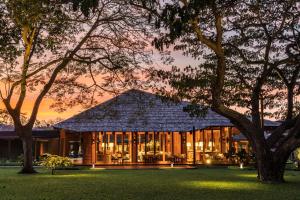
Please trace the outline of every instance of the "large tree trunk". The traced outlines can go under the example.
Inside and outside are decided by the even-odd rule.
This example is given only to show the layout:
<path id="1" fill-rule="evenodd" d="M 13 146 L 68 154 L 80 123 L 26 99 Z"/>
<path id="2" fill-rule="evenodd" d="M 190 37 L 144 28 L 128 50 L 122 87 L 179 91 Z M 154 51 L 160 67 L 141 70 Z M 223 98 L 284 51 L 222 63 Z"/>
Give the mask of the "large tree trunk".
<path id="1" fill-rule="evenodd" d="M 276 163 L 271 162 L 267 160 L 261 160 L 263 161 L 258 161 L 258 178 L 261 182 L 266 183 L 281 183 L 285 182 L 284 179 L 284 177 L 285 163 L 280 162 Z"/>
<path id="2" fill-rule="evenodd" d="M 29 174 L 36 173 L 36 172 L 33 167 L 33 161 L 32 144 L 33 144 L 32 135 L 28 133 L 27 133 L 25 137 L 22 137 L 23 152 L 24 158 L 23 166 L 21 171 L 20 172 L 20 173 L 24 173 Z"/>
<path id="3" fill-rule="evenodd" d="M 282 157 L 278 158 L 271 154 L 266 151 L 256 152 L 257 158 L 257 162 L 258 178 L 261 182 L 266 183 L 281 183 L 285 182 L 284 178 L 284 174 L 286 163 L 286 159 Z"/>

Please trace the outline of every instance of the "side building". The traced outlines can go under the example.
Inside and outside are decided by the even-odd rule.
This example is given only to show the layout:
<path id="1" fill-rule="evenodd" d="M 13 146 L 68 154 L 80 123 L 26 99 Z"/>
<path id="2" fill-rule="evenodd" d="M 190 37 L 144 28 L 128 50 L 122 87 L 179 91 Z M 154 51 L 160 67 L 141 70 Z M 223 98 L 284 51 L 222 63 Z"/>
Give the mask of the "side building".
<path id="1" fill-rule="evenodd" d="M 52 128 L 34 128 L 33 133 L 33 156 L 34 160 L 38 160 L 40 156 L 46 153 L 55 154 L 59 154 L 59 131 Z M 17 160 L 19 156 L 23 154 L 22 146 L 22 142 L 14 131 L 14 127 L 6 125 L 0 124 L 0 160 Z"/>

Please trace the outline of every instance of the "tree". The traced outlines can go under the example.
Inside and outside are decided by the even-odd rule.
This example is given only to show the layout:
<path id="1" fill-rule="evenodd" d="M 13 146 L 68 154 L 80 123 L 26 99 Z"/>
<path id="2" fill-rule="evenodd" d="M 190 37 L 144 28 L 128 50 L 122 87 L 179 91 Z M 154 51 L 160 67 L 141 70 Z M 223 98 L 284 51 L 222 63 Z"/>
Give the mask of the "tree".
<path id="1" fill-rule="evenodd" d="M 2 109 L 0 109 L 0 124 L 11 125 L 13 125 L 13 121 L 11 117 L 7 111 L 8 110 Z M 25 123 L 27 119 L 25 114 L 23 113 L 21 113 L 20 118 L 22 123 Z"/>
<path id="2" fill-rule="evenodd" d="M 150 5 L 143 1 L 135 2 L 140 6 L 151 12 L 157 27 L 163 29 L 161 36 L 154 40 L 154 45 L 159 49 L 173 45 L 175 50 L 181 50 L 184 54 L 189 55 L 200 61 L 199 67 L 194 68 L 189 66 L 183 71 L 175 67 L 171 72 L 157 71 L 153 73 L 173 88 L 161 91 L 166 95 L 190 100 L 194 103 L 203 105 L 201 111 L 205 107 L 210 107 L 216 112 L 228 118 L 247 137 L 257 158 L 259 181 L 271 183 L 284 181 L 284 173 L 285 163 L 292 151 L 300 146 L 300 117 L 293 101 L 298 95 L 299 67 L 299 29 L 297 25 L 299 21 L 299 11 L 296 6 L 296 1 L 291 0 L 285 1 L 251 1 L 245 0 L 237 1 L 233 0 L 219 1 L 174 0 L 162 5 L 158 0 Z M 270 137 L 266 138 L 263 126 L 263 117 L 266 111 L 271 111 L 281 99 L 286 99 L 287 108 L 281 103 L 286 112 L 281 112 L 281 116 L 285 114 L 283 123 L 273 131 Z M 251 118 L 236 110 L 237 106 L 247 110 Z M 266 98 L 265 102 L 260 100 Z"/>
<path id="3" fill-rule="evenodd" d="M 123 82 L 125 77 L 131 78 L 142 62 L 146 61 L 148 57 L 144 50 L 147 45 L 144 35 L 147 33 L 142 16 L 143 12 L 127 4 L 123 1 L 111 0 L 100 0 L 93 4 L 89 4 L 90 1 L 77 1 L 82 3 L 73 5 L 67 1 L 27 0 L 6 0 L 0 2 L 0 26 L 5 28 L 0 37 L 0 59 L 1 99 L 13 121 L 16 133 L 22 139 L 24 155 L 24 164 L 21 173 L 35 173 L 32 163 L 32 129 L 35 123 L 40 105 L 46 95 L 56 93 L 62 102 L 67 101 L 61 91 L 66 91 L 67 94 L 74 94 L 78 91 L 71 87 L 80 88 L 81 92 L 78 99 L 89 99 L 83 95 L 93 91 L 94 95 L 111 88 L 115 81 Z M 25 100 L 30 95 L 36 95 L 32 111 L 26 122 L 22 123 L 21 118 L 21 113 Z M 113 80 L 104 77 L 118 77 Z M 83 6 L 86 12 L 81 13 Z"/>

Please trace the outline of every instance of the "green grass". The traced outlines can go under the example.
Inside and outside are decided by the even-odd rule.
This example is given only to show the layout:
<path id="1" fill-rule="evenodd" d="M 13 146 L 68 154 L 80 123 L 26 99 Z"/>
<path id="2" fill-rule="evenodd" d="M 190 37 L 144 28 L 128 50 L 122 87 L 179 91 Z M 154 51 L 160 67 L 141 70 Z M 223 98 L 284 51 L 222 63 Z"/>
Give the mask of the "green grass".
<path id="1" fill-rule="evenodd" d="M 191 199 L 216 200 L 220 199 L 224 200 L 265 199 L 280 199 L 284 200 L 295 199 L 300 199 L 299 187 L 300 185 L 300 172 L 292 171 L 288 171 L 286 175 L 287 184 L 271 185 L 258 183 L 256 179 L 256 175 L 255 171 L 232 169 L 205 169 L 207 168 L 185 170 L 181 169 L 155 170 L 96 170 L 58 171 L 56 175 L 52 176 L 48 170 L 39 169 L 40 174 L 32 175 L 24 175 L 16 174 L 19 169 L 15 168 L 0 168 L 0 200 L 77 200 L 82 199 L 86 200 L 117 199 L 161 199 L 165 200 L 170 199 L 174 200 L 179 199 Z"/>

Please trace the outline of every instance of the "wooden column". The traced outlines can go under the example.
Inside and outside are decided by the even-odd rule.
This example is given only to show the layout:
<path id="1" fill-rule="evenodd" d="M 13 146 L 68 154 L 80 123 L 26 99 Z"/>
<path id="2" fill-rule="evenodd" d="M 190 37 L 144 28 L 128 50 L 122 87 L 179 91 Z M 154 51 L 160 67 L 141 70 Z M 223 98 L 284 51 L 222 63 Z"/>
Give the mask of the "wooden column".
<path id="1" fill-rule="evenodd" d="M 80 133 L 80 137 L 79 138 L 80 142 L 79 145 L 81 146 L 79 146 L 81 154 L 83 155 L 83 139 L 81 131 Z"/>
<path id="2" fill-rule="evenodd" d="M 162 132 L 162 144 L 163 150 L 162 148 L 163 152 L 163 162 L 167 161 L 166 160 L 165 158 L 166 146 L 165 147 L 166 143 L 165 132 Z"/>
<path id="3" fill-rule="evenodd" d="M 122 157 L 122 165 L 124 162 L 124 158 L 123 160 L 124 156 L 124 140 L 126 132 L 123 132 L 122 135 L 122 155 L 121 153 Z"/>
<path id="4" fill-rule="evenodd" d="M 135 132 L 136 139 L 135 142 L 135 154 L 136 164 L 138 161 L 138 139 L 139 135 L 138 132 Z"/>
<path id="5" fill-rule="evenodd" d="M 169 140 L 168 141 L 169 136 L 169 132 L 165 132 L 165 150 L 167 151 L 168 150 Z"/>
<path id="6" fill-rule="evenodd" d="M 148 136 L 148 132 L 145 132 L 145 142 L 144 140 L 145 144 L 144 143 L 145 146 L 145 157 L 147 154 L 147 150 Z"/>
<path id="7" fill-rule="evenodd" d="M 211 149 L 213 153 L 214 151 L 214 136 L 213 129 L 211 129 L 211 146 L 212 144 Z"/>
<path id="8" fill-rule="evenodd" d="M 135 145 L 135 132 L 130 132 L 131 136 L 131 146 L 130 144 L 131 148 L 131 155 L 130 153 L 132 160 L 131 158 L 132 162 L 135 162 L 135 154 L 134 156 L 135 149 L 134 151 Z"/>
<path id="9" fill-rule="evenodd" d="M 113 134 L 114 141 L 113 145 L 114 143 L 113 148 L 113 154 L 115 154 L 116 144 L 117 144 L 116 141 L 116 136 L 115 132 L 111 133 Z"/>
<path id="10" fill-rule="evenodd" d="M 11 142 L 12 142 L 9 138 L 8 143 L 8 158 L 9 160 L 12 156 L 11 155 Z"/>
<path id="11" fill-rule="evenodd" d="M 96 150 L 96 142 L 93 137 L 93 133 L 89 132 L 85 132 L 87 133 L 82 133 L 83 141 L 82 147 L 83 157 L 83 164 L 86 165 L 90 165 L 94 164 L 93 161 L 93 159 L 95 163 L 98 160 L 94 160 L 94 157 L 97 155 Z M 93 146 L 94 144 L 94 148 Z M 94 154 L 96 155 L 93 155 Z"/>
<path id="12" fill-rule="evenodd" d="M 206 145 L 206 143 L 205 130 L 202 131 L 203 135 L 203 154 L 205 157 L 206 148 L 207 143 Z"/>
<path id="13" fill-rule="evenodd" d="M 220 153 L 223 153 L 223 129 L 224 128 L 220 127 Z"/>
<path id="14" fill-rule="evenodd" d="M 199 141 L 198 146 L 199 144 L 199 154 L 198 158 L 199 156 L 199 161 L 201 161 L 201 157 L 203 153 L 202 149 L 201 151 L 201 145 L 200 147 L 201 141 L 201 132 L 203 131 L 199 130 L 198 129 L 199 137 L 198 143 Z M 197 131 L 196 134 L 197 136 Z M 203 141 L 202 144 L 203 146 Z"/>
<path id="15" fill-rule="evenodd" d="M 130 132 L 131 136 L 131 147 L 132 149 L 131 154 L 132 162 L 135 162 L 135 154 L 134 156 L 135 152 L 135 148 L 134 150 L 136 139 L 134 133 L 135 132 Z"/>
<path id="16" fill-rule="evenodd" d="M 132 142 L 133 138 L 133 133 L 131 132 L 129 132 L 128 137 L 127 145 L 129 158 L 129 162 L 132 162 L 132 155 L 131 157 L 133 148 Z"/>
<path id="17" fill-rule="evenodd" d="M 97 140 L 96 133 L 94 132 L 90 133 L 92 134 L 91 140 L 92 138 L 91 145 L 91 160 L 92 164 L 96 164 L 97 159 L 96 158 L 96 146 Z"/>
<path id="18" fill-rule="evenodd" d="M 181 152 L 182 154 L 186 154 L 187 157 L 187 150 L 186 141 L 187 137 L 186 139 L 187 135 L 187 132 L 180 132 L 181 138 Z"/>
<path id="19" fill-rule="evenodd" d="M 172 147 L 171 145 L 172 149 L 172 156 L 174 156 L 174 132 L 171 132 L 171 141 L 172 145 L 171 143 Z"/>
<path id="20" fill-rule="evenodd" d="M 188 138 L 187 134 L 190 132 L 183 132 L 183 146 L 185 157 L 185 162 L 187 162 L 188 155 L 187 146 L 187 136 Z"/>
<path id="21" fill-rule="evenodd" d="M 195 146 L 196 138 L 195 139 L 196 135 L 195 127 L 193 127 L 193 132 L 192 130 L 193 138 L 193 163 L 195 166 L 196 162 L 196 144 Z"/>
<path id="22" fill-rule="evenodd" d="M 66 134 L 65 130 L 62 129 L 60 132 L 60 156 L 66 156 Z"/>
<path id="23" fill-rule="evenodd" d="M 40 148 L 39 155 L 43 155 L 44 153 L 44 142 L 40 141 Z"/>
<path id="24" fill-rule="evenodd" d="M 228 152 L 232 147 L 232 127 L 227 128 L 229 129 L 229 142 L 228 140 L 229 144 L 229 148 Z"/>
<path id="25" fill-rule="evenodd" d="M 180 144 L 180 153 L 183 154 L 183 132 L 179 132 L 180 136 L 180 141 L 181 139 Z"/>
<path id="26" fill-rule="evenodd" d="M 154 132 L 154 157 L 156 154 L 156 132 Z"/>
<path id="27" fill-rule="evenodd" d="M 36 160 L 37 156 L 37 142 L 35 138 L 34 140 L 34 157 Z"/>
<path id="28" fill-rule="evenodd" d="M 106 164 L 107 159 L 106 161 L 106 153 L 107 139 L 107 132 L 102 132 L 103 136 L 103 142 L 101 143 L 104 143 L 103 147 L 104 145 L 103 157 L 104 155 L 103 160 Z"/>
<path id="29" fill-rule="evenodd" d="M 60 146 L 61 142 L 61 138 L 59 134 L 59 136 L 57 146 L 58 146 L 57 151 L 57 153 L 56 154 L 60 156 L 61 154 L 61 144 Z"/>

